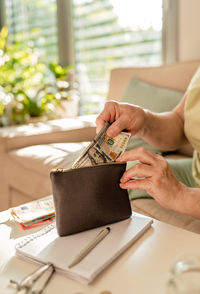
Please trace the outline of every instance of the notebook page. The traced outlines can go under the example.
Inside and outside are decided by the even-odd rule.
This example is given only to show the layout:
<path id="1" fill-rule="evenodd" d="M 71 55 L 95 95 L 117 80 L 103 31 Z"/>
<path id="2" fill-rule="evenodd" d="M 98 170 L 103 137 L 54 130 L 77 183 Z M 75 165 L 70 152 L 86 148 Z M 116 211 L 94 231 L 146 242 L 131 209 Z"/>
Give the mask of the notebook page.
<path id="1" fill-rule="evenodd" d="M 61 272 L 71 278 L 86 284 L 90 282 L 108 265 L 127 248 L 142 234 L 146 231 L 151 224 L 153 220 L 143 217 L 133 216 L 130 218 L 110 225 L 111 231 L 80 263 L 69 269 L 68 266 L 72 260 L 90 241 L 94 239 L 99 232 L 106 226 L 90 230 L 76 234 L 64 237 L 60 237 L 57 235 L 57 231 L 55 227 L 55 223 L 48 226 L 45 231 L 41 230 L 35 238 L 34 234 L 30 237 L 30 241 L 24 241 L 24 246 L 21 242 L 16 247 L 16 251 L 18 255 L 24 258 L 27 258 L 44 263 L 49 262 L 53 263 L 57 271 Z"/>

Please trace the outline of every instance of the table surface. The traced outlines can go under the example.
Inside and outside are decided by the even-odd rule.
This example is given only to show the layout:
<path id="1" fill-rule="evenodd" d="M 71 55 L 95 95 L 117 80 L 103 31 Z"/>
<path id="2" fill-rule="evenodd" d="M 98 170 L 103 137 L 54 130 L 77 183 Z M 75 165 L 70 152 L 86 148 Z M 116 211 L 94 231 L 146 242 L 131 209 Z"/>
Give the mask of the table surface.
<path id="1" fill-rule="evenodd" d="M 188 256 L 200 256 L 199 247 L 200 249 L 200 235 L 154 220 L 151 228 L 130 247 L 89 285 L 83 285 L 75 281 L 69 279 L 59 274 L 55 273 L 52 279 L 44 292 L 50 294 L 61 293 L 76 294 L 100 294 L 104 291 L 109 291 L 113 294 L 120 294 L 124 293 L 129 294 L 158 294 L 165 293 L 167 279 L 168 279 L 170 267 L 176 258 L 181 255 Z M 20 237 L 33 233 L 41 228 L 42 226 L 24 231 L 20 226 L 9 219 L 9 211 L 0 212 L 0 236 L 1 240 L 0 245 L 0 294 L 14 293 L 14 289 L 8 286 L 10 278 L 19 281 L 25 276 L 30 273 L 38 267 L 37 265 L 24 261 L 15 256 L 15 251 L 14 246 Z"/>

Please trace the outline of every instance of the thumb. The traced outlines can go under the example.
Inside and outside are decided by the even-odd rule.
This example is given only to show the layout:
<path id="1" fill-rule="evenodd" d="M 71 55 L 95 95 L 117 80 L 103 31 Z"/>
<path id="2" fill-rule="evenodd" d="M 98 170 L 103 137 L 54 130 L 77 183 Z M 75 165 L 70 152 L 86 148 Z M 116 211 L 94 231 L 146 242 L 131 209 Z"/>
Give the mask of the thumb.
<path id="1" fill-rule="evenodd" d="M 122 118 L 124 117 L 120 117 L 115 121 L 114 121 L 108 129 L 106 133 L 108 136 L 112 138 L 116 136 L 122 131 L 126 129 L 127 129 L 127 122 Z"/>

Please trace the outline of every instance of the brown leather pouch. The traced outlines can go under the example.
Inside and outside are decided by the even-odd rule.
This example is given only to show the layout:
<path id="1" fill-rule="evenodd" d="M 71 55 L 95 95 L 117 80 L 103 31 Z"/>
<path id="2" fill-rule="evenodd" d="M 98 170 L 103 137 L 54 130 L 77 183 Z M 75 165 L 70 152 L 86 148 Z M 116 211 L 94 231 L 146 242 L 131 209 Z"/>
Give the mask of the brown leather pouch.
<path id="1" fill-rule="evenodd" d="M 131 208 L 127 190 L 121 189 L 119 185 L 120 179 L 126 168 L 126 163 L 110 163 L 112 164 L 107 164 L 68 170 L 62 169 L 53 170 L 50 175 L 52 183 L 53 195 L 55 207 L 57 231 L 60 236 L 64 236 L 101 226 L 128 218 L 131 214 Z"/>

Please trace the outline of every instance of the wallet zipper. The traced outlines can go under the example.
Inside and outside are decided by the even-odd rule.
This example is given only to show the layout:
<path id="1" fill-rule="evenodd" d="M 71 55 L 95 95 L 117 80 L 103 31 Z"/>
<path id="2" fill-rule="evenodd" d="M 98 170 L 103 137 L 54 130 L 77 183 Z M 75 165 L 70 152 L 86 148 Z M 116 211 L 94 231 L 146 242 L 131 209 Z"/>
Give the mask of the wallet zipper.
<path id="1" fill-rule="evenodd" d="M 76 169 L 68 168 L 54 168 L 50 171 L 55 172 L 62 172 L 66 171 L 79 169 L 84 168 L 93 168 L 94 166 L 83 166 L 85 167 L 74 168 Z M 102 163 L 95 166 L 100 166 L 115 164 L 123 164 L 126 162 L 112 162 L 108 163 Z"/>

